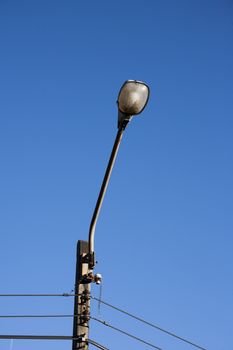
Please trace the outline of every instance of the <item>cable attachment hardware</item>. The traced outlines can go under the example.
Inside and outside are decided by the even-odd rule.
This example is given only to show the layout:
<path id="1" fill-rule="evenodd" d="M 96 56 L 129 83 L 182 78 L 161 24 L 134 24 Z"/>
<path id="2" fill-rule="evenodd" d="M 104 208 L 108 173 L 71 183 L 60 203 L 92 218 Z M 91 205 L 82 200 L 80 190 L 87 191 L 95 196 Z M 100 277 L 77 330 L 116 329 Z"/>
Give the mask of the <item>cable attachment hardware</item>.
<path id="1" fill-rule="evenodd" d="M 83 275 L 81 281 L 80 281 L 82 284 L 95 283 L 98 285 L 101 284 L 102 280 L 102 275 L 98 273 L 94 275 L 92 271 L 87 274 Z"/>
<path id="2" fill-rule="evenodd" d="M 90 275 L 91 281 L 92 282 L 97 284 L 97 285 L 101 284 L 102 280 L 102 275 L 98 273 L 96 274 L 91 273 Z"/>
<path id="3" fill-rule="evenodd" d="M 87 324 L 90 319 L 90 315 L 88 311 L 86 310 L 80 315 L 79 319 L 80 317 L 80 324 L 82 325 Z"/>
<path id="4" fill-rule="evenodd" d="M 87 303 L 90 299 L 90 293 L 86 291 L 83 291 L 83 292 L 80 297 L 81 304 L 83 304 Z"/>
<path id="5" fill-rule="evenodd" d="M 77 342 L 79 343 L 86 342 L 85 335 L 84 333 L 83 335 L 81 335 L 77 338 Z"/>
<path id="6" fill-rule="evenodd" d="M 94 282 L 98 285 L 100 285 L 102 282 L 102 275 L 98 273 L 94 275 Z"/>
<path id="7" fill-rule="evenodd" d="M 93 280 L 93 273 L 91 272 L 87 273 L 89 274 L 84 274 L 81 279 L 80 282 L 82 284 L 88 284 L 92 282 Z"/>

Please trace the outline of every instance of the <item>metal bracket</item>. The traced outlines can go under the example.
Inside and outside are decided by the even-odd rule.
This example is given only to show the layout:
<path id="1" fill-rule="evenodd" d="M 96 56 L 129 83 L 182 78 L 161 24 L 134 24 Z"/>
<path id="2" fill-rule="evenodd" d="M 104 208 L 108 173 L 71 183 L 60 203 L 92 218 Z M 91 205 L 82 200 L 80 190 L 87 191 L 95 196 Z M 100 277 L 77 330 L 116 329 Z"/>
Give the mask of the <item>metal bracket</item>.
<path id="1" fill-rule="evenodd" d="M 94 275 L 92 271 L 90 272 L 89 273 L 82 276 L 80 281 L 78 282 L 82 284 L 87 284 L 92 283 L 101 284 L 102 280 L 102 275 L 98 273 Z"/>

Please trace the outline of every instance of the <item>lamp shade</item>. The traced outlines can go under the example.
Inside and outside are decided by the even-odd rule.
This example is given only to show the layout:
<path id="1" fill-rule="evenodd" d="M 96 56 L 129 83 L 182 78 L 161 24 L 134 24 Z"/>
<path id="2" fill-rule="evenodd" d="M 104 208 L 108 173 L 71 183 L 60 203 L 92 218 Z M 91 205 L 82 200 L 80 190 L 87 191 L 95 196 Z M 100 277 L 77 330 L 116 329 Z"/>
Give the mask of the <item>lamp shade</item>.
<path id="1" fill-rule="evenodd" d="M 149 97 L 149 92 L 150 94 L 149 88 L 146 84 L 140 81 L 132 80 L 127 80 L 123 85 L 120 90 L 118 97 L 118 107 L 120 112 L 126 115 L 133 116 L 141 113 L 145 107 L 148 101 Z"/>

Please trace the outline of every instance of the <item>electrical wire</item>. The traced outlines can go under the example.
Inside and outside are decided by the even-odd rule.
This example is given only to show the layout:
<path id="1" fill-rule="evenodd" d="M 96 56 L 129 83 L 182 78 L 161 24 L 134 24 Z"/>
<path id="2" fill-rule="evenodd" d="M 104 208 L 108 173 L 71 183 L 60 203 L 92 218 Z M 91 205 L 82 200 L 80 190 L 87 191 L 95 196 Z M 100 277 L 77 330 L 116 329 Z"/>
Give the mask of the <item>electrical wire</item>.
<path id="1" fill-rule="evenodd" d="M 93 296 L 90 296 L 92 299 L 128 316 L 137 320 L 164 333 L 168 335 L 186 343 L 201 350 L 207 350 L 207 348 L 205 348 L 185 338 L 178 335 L 159 326 L 145 320 L 126 311 L 107 302 Z M 0 294 L 0 297 L 73 297 L 81 295 L 82 294 L 62 293 L 60 294 Z M 78 317 L 74 315 L 45 315 L 43 316 L 39 315 L 31 316 L 26 315 L 23 317 Z M 19 317 L 21 316 L 17 316 L 15 317 Z M 2 318 L 1 315 L 0 318 Z"/>
<path id="2" fill-rule="evenodd" d="M 0 318 L 72 318 L 80 316 L 78 315 L 66 315 L 58 314 L 56 315 L 0 315 Z M 143 343 L 158 350 L 162 350 L 162 349 L 144 340 L 122 330 L 104 321 L 102 321 L 94 317 L 90 316 L 89 315 L 90 318 L 107 326 L 119 332 Z M 27 339 L 22 337 L 31 337 L 29 339 L 55 339 L 54 336 L 48 336 L 48 338 L 45 338 L 45 336 L 39 336 L 36 338 L 37 336 L 14 336 L 17 338 L 12 338 L 9 336 L 1 336 L 0 334 L 0 339 Z M 65 338 L 62 336 L 61 340 L 65 340 L 67 339 L 69 340 L 71 338 Z M 2 337 L 6 337 L 7 338 L 2 338 Z"/>
<path id="3" fill-rule="evenodd" d="M 87 343 L 89 343 L 94 346 L 96 346 L 96 347 L 101 349 L 102 350 L 110 350 L 104 346 L 103 346 L 96 342 L 90 339 L 88 339 Z"/>
<path id="4" fill-rule="evenodd" d="M 104 325 L 127 336 L 136 340 L 149 346 L 158 350 L 163 350 L 162 348 L 158 347 L 153 344 L 146 341 L 136 336 L 124 331 L 124 330 L 118 328 L 104 321 L 98 319 L 94 317 L 90 316 L 91 319 Z"/>
<path id="5" fill-rule="evenodd" d="M 29 340 L 78 340 L 80 339 L 72 336 L 67 336 L 49 335 L 0 335 L 0 339 L 10 339 Z M 90 339 L 89 339 L 84 342 L 89 343 L 98 348 L 102 350 L 109 350 L 109 349 L 105 347 Z"/>
<path id="6" fill-rule="evenodd" d="M 111 308 L 124 314 L 141 322 L 158 330 L 186 343 L 195 347 L 202 350 L 207 350 L 207 349 L 187 339 L 177 335 L 154 324 L 145 320 L 126 311 L 110 304 L 105 301 L 102 300 L 95 297 L 91 296 L 92 299 L 97 301 Z"/>
<path id="7" fill-rule="evenodd" d="M 73 318 L 78 317 L 78 315 L 60 314 L 48 315 L 50 314 L 45 314 L 37 315 L 39 314 L 35 314 L 33 315 L 0 315 L 0 319 L 3 318 Z"/>
<path id="8" fill-rule="evenodd" d="M 78 338 L 74 338 L 71 336 L 67 336 L 49 335 L 0 335 L 0 339 L 12 339 L 29 340 L 78 340 Z"/>
<path id="9" fill-rule="evenodd" d="M 114 329 L 114 330 L 126 335 L 147 345 L 153 347 L 153 348 L 158 350 L 162 350 L 162 349 L 144 340 L 124 331 L 104 321 L 102 321 L 94 317 L 90 316 L 88 317 L 93 320 L 99 322 L 110 328 Z M 78 315 L 0 315 L 0 318 L 63 318 L 67 317 L 72 318 L 80 316 Z M 29 338 L 28 339 L 49 339 L 47 340 L 58 339 L 65 340 L 74 339 L 74 338 L 66 336 L 61 336 L 58 338 L 53 338 L 56 336 L 48 336 L 48 338 L 45 338 L 46 336 L 17 336 L 13 336 L 13 338 L 9 335 L 5 336 L 0 335 L 0 339 L 26 339 L 28 338 L 23 338 L 25 337 L 31 337 Z"/>
<path id="10" fill-rule="evenodd" d="M 61 293 L 63 294 L 0 294 L 0 297 L 72 297 L 79 296 L 82 294 Z"/>

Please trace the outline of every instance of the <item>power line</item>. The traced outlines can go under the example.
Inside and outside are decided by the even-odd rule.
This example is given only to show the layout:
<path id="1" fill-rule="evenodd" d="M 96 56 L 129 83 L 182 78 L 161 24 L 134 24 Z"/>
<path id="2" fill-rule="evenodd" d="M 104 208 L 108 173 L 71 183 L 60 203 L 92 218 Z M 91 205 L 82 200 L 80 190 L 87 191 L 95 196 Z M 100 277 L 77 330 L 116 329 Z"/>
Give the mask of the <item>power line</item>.
<path id="1" fill-rule="evenodd" d="M 51 294 L 47 293 L 49 294 L 0 294 L 0 297 L 72 297 L 79 296 L 79 294 L 64 293 L 60 294 Z"/>
<path id="2" fill-rule="evenodd" d="M 93 299 L 115 310 L 124 314 L 141 322 L 162 332 L 177 339 L 186 343 L 201 350 L 207 350 L 207 349 L 185 338 L 178 335 L 159 326 L 145 320 L 126 311 L 107 302 L 93 296 L 89 296 Z M 80 295 L 78 294 L 66 293 L 62 293 L 60 294 L 0 294 L 0 297 L 74 297 Z M 25 317 L 78 317 L 75 315 L 49 315 L 41 316 L 43 315 L 27 316 L 25 314 Z M 19 317 L 21 316 L 17 316 L 15 317 Z"/>
<path id="3" fill-rule="evenodd" d="M 155 346 L 155 345 L 144 340 L 120 329 L 104 321 L 98 319 L 94 317 L 90 316 L 90 318 L 98 322 L 123 334 L 134 339 L 147 345 L 158 350 L 163 350 L 162 348 Z"/>
<path id="4" fill-rule="evenodd" d="M 101 349 L 102 350 L 109 350 L 109 349 L 92 340 L 88 339 L 88 343 L 92 344 L 93 346 L 97 346 L 96 347 Z"/>
<path id="5" fill-rule="evenodd" d="M 67 336 L 49 335 L 0 335 L 0 339 L 10 339 L 29 340 L 79 340 L 79 338 L 76 338 L 72 336 Z M 109 349 L 105 347 L 90 339 L 84 341 L 93 345 L 102 350 L 109 350 Z"/>
<path id="6" fill-rule="evenodd" d="M 49 335 L 0 335 L 0 339 L 11 339 L 28 340 L 73 340 L 73 337 L 71 336 L 67 336 Z"/>
<path id="7" fill-rule="evenodd" d="M 0 339 L 37 339 L 42 340 L 46 339 L 50 340 L 54 339 L 67 340 L 74 340 L 77 338 L 66 336 L 60 336 L 57 338 L 53 338 L 57 336 L 20 336 L 22 335 L 16 336 L 9 336 L 11 335 L 1 336 L 0 334 Z M 58 314 L 56 315 L 0 315 L 0 318 L 72 318 L 80 316 L 78 315 L 66 315 Z M 102 321 L 94 317 L 90 316 L 89 315 L 90 318 L 107 326 L 121 333 L 141 342 L 158 350 L 162 350 L 162 349 L 144 340 L 122 330 L 104 321 Z M 29 338 L 24 338 L 27 337 Z"/>
<path id="8" fill-rule="evenodd" d="M 207 349 L 193 342 L 175 334 L 163 328 L 145 320 L 126 311 L 110 304 L 102 300 L 95 297 L 91 296 L 91 298 L 111 308 L 135 319 L 145 324 L 154 328 L 171 336 L 186 343 L 195 347 L 202 350 L 207 350 Z"/>
<path id="9" fill-rule="evenodd" d="M 53 314 L 55 315 L 44 314 L 38 315 L 40 314 L 35 314 L 31 315 L 0 315 L 0 318 L 71 318 L 78 317 L 78 315 L 64 314 Z"/>

